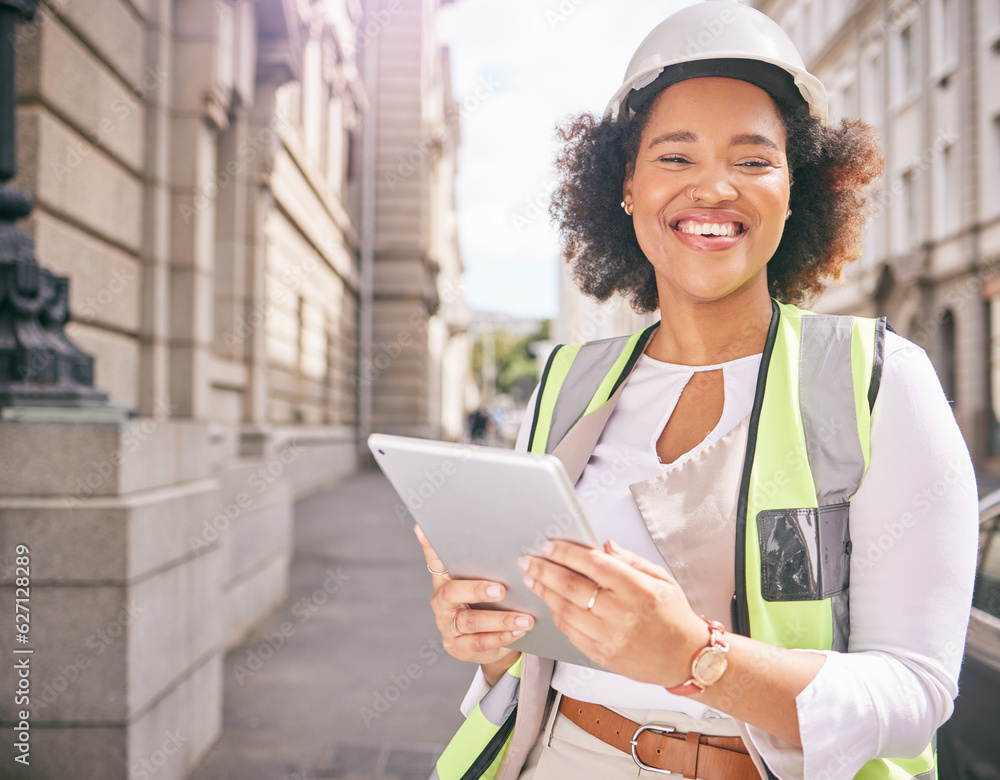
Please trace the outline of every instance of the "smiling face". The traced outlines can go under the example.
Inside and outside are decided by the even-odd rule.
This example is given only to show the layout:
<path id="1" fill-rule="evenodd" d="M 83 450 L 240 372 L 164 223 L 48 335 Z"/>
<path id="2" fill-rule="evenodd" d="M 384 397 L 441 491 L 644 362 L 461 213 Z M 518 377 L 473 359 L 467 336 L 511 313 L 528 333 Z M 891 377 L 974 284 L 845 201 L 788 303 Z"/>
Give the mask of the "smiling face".
<path id="1" fill-rule="evenodd" d="M 745 293 L 767 297 L 766 264 L 780 243 L 789 202 L 790 188 L 785 150 L 786 132 L 779 111 L 768 94 L 757 86 L 735 79 L 709 77 L 683 80 L 663 90 L 654 102 L 642 134 L 634 167 L 624 184 L 624 195 L 640 247 L 655 269 L 661 310 L 681 301 L 712 302 Z"/>

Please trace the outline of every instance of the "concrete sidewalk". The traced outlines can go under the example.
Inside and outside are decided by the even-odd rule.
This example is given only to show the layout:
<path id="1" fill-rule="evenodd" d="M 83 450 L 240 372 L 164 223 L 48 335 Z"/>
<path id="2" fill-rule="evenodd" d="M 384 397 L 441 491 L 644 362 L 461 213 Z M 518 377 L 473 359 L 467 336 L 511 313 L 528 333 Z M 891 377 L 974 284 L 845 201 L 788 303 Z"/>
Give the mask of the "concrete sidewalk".
<path id="1" fill-rule="evenodd" d="M 296 505 L 295 554 L 291 572 L 291 590 L 288 600 L 224 661 L 224 733 L 192 780 L 310 780 L 314 778 L 372 779 L 425 777 L 439 752 L 463 720 L 458 708 L 474 670 L 444 654 L 428 603 L 432 588 L 411 524 L 396 517 L 397 496 L 379 471 L 366 471 Z"/>

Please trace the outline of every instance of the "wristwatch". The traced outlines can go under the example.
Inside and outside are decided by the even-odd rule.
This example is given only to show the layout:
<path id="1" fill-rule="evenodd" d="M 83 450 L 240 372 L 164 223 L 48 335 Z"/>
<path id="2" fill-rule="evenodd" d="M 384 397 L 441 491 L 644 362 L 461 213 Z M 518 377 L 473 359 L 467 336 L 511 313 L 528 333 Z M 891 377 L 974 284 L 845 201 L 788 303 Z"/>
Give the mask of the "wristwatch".
<path id="1" fill-rule="evenodd" d="M 681 685 L 665 689 L 670 693 L 677 695 L 690 695 L 704 691 L 708 687 L 718 682 L 724 674 L 728 665 L 726 654 L 729 649 L 729 644 L 722 641 L 724 627 L 720 622 L 700 616 L 708 624 L 710 633 L 708 645 L 697 652 L 692 659 L 691 668 L 691 678 Z"/>

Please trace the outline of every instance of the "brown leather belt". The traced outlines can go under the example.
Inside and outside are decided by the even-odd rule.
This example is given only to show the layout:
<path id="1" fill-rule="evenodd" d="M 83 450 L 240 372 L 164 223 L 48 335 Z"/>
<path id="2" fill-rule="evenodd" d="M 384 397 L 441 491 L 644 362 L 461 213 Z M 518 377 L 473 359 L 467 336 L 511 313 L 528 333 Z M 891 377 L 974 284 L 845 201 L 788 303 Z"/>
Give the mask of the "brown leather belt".
<path id="1" fill-rule="evenodd" d="M 589 734 L 633 757 L 636 764 L 642 769 L 655 772 L 682 774 L 686 778 L 697 778 L 701 780 L 759 780 L 760 776 L 740 737 L 704 736 L 695 732 L 675 733 L 670 727 L 638 724 L 602 706 L 575 700 L 563 695 L 558 711 Z"/>

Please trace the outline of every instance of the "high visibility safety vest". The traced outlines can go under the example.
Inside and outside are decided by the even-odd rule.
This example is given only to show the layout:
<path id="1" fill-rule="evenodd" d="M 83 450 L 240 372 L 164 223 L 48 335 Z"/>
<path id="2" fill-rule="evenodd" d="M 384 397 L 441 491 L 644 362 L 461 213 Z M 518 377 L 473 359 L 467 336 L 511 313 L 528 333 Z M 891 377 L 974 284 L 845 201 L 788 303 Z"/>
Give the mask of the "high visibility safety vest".
<path id="1" fill-rule="evenodd" d="M 885 320 L 813 314 L 789 305 L 772 302 L 772 316 L 759 370 L 740 485 L 736 521 L 736 591 L 731 608 L 734 631 L 779 647 L 847 651 L 849 635 L 850 501 L 867 470 L 870 454 L 871 411 L 877 396 L 883 357 Z M 657 325 L 630 336 L 556 348 L 548 360 L 539 388 L 529 442 L 531 452 L 551 453 L 579 419 L 603 407 L 626 380 Z M 485 746 L 496 741 L 502 729 L 495 714 L 472 723 L 477 709 L 454 737 L 438 764 L 437 777 L 446 780 L 494 776 L 506 744 L 489 759 L 494 774 L 473 774 L 468 771 Z M 937 777 L 934 741 L 917 758 L 879 759 L 867 762 L 856 776 L 862 780 L 932 780 Z M 463 761 L 442 766 L 444 757 L 462 752 Z M 512 670 L 511 675 L 520 676 L 520 660 Z"/>
<path id="2" fill-rule="evenodd" d="M 493 780 L 499 768 L 515 724 L 522 658 L 520 656 L 515 663 L 485 695 L 458 730 L 438 760 L 428 780 Z"/>

